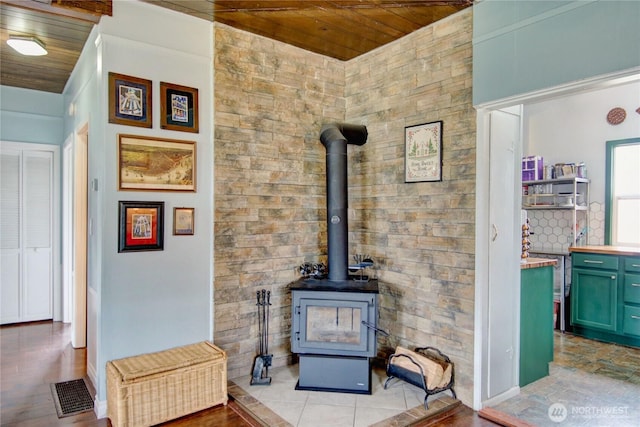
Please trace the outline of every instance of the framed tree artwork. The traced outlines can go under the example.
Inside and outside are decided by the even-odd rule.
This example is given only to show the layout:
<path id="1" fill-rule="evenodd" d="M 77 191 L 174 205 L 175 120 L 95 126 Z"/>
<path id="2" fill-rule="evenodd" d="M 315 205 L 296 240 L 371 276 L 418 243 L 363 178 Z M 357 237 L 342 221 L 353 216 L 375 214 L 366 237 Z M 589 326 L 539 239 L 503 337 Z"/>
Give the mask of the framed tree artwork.
<path id="1" fill-rule="evenodd" d="M 442 181 L 442 137 L 443 121 L 434 122 L 410 126 L 405 127 L 405 182 Z"/>

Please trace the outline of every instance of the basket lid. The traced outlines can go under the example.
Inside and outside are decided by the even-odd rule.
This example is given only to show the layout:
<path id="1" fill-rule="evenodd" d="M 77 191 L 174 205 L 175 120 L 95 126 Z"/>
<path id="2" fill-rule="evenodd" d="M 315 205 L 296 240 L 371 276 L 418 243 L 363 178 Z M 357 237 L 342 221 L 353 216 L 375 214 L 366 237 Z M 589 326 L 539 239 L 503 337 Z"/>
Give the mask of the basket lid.
<path id="1" fill-rule="evenodd" d="M 123 381 L 129 381 L 155 374 L 208 362 L 215 360 L 227 358 L 225 352 L 220 349 L 213 344 L 207 341 L 197 343 L 173 348 L 166 350 L 119 359 L 111 361 L 114 366 L 118 371 Z"/>

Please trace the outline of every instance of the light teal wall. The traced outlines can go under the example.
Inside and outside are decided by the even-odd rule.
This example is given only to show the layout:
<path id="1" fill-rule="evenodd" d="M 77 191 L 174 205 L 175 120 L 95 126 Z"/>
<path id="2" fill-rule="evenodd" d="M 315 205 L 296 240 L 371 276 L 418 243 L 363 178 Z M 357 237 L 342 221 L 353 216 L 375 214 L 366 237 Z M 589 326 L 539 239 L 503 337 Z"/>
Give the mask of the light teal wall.
<path id="1" fill-rule="evenodd" d="M 640 1 L 619 1 L 587 0 L 575 1 L 485 0 L 474 5 L 473 66 L 473 104 L 477 105 L 593 77 L 640 67 Z"/>
<path id="2" fill-rule="evenodd" d="M 90 229 L 88 238 L 89 332 L 95 336 L 96 354 L 88 350 L 88 364 L 95 367 L 98 401 L 106 402 L 105 363 L 110 360 L 156 351 L 213 338 L 213 142 L 212 61 L 213 23 L 141 2 L 115 0 L 112 17 L 103 17 L 88 41 L 65 91 L 66 132 L 70 133 L 88 123 L 89 147 L 89 180 L 93 185 L 89 193 L 88 210 Z M 118 137 L 122 134 L 196 142 L 196 192 L 140 191 L 122 191 L 118 189 Z M 164 249 L 160 251 L 118 253 L 119 201 L 164 201 Z M 109 71 L 150 80 L 152 84 L 152 128 L 145 128 L 108 123 L 108 75 Z M 160 129 L 160 81 L 197 88 L 199 97 L 199 133 L 191 133 Z M 173 236 L 173 207 L 195 207 L 195 234 L 191 236 Z"/>
<path id="3" fill-rule="evenodd" d="M 0 85 L 0 139 L 6 141 L 61 145 L 63 141 L 64 111 L 63 95 Z"/>

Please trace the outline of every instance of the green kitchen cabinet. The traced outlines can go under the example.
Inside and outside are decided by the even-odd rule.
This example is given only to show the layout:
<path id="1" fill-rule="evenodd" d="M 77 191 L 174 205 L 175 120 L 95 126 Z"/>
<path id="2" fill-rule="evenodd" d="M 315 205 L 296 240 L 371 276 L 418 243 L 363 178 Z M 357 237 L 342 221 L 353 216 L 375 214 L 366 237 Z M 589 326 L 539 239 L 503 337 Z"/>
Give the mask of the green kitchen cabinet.
<path id="1" fill-rule="evenodd" d="M 618 276 L 616 270 L 593 270 L 581 268 L 574 268 L 573 272 L 572 291 L 573 296 L 571 310 L 572 324 L 615 332 L 617 328 L 617 302 Z"/>
<path id="2" fill-rule="evenodd" d="M 521 269 L 521 298 L 520 321 L 520 370 L 519 383 L 521 387 L 548 375 L 549 371 L 549 364 L 553 359 L 553 266 L 546 266 L 542 267 Z"/>
<path id="3" fill-rule="evenodd" d="M 640 257 L 633 255 L 617 255 L 613 250 L 609 253 L 601 253 L 589 252 L 588 246 L 583 253 L 579 247 L 572 249 L 571 319 L 574 333 L 585 337 L 632 346 L 640 347 Z M 605 247 L 597 247 L 598 251 L 603 252 Z"/>

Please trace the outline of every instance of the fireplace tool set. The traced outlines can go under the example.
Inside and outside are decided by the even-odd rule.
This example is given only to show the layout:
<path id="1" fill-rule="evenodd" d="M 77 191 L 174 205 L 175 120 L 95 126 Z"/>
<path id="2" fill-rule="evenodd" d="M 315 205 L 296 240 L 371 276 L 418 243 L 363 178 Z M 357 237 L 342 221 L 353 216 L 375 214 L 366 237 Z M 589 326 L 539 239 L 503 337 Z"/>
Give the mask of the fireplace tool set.
<path id="1" fill-rule="evenodd" d="M 268 375 L 268 369 L 272 363 L 272 354 L 268 354 L 269 316 L 269 311 L 271 291 L 262 290 L 256 292 L 258 312 L 259 346 L 260 353 L 255 360 L 250 385 L 270 385 L 272 379 Z"/>

